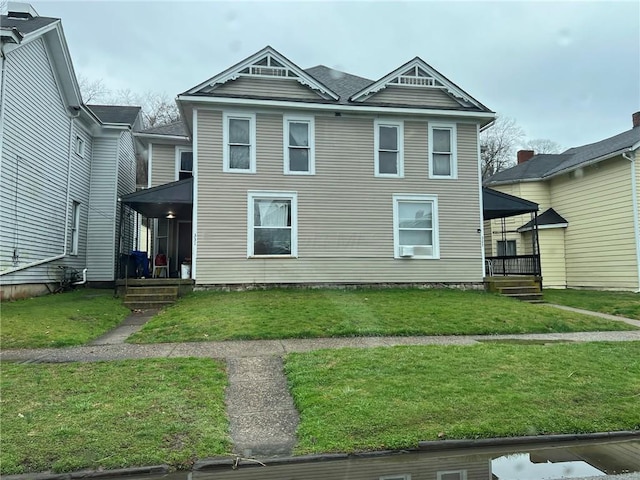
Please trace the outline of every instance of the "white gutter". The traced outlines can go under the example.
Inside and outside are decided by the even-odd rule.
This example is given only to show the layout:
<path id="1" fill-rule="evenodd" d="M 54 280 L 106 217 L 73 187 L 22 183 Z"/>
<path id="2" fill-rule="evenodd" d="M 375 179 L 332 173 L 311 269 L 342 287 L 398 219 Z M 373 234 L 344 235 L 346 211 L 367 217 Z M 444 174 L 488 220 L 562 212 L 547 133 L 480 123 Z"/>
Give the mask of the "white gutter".
<path id="1" fill-rule="evenodd" d="M 74 151 L 73 146 L 73 121 L 79 116 L 80 112 L 79 110 L 74 116 L 70 116 L 69 131 L 68 156 L 67 171 L 67 193 L 65 203 L 65 218 L 64 237 L 63 252 L 60 254 L 11 269 L 0 272 L 0 276 L 9 274 L 65 258 L 67 255 L 68 233 L 69 227 L 69 212 L 70 188 L 71 166 Z"/>
<path id="2" fill-rule="evenodd" d="M 244 105 L 254 107 L 259 106 L 278 107 L 290 109 L 311 110 L 326 110 L 336 112 L 350 112 L 379 113 L 389 114 L 391 113 L 404 115 L 409 114 L 426 115 L 446 117 L 463 117 L 477 119 L 485 119 L 490 120 L 495 118 L 495 113 L 445 110 L 414 108 L 384 107 L 363 105 L 351 105 L 327 103 L 312 103 L 289 101 L 248 99 L 244 99 L 225 97 L 211 97 L 188 95 L 181 95 L 176 98 L 182 102 L 192 102 L 208 104 L 237 105 Z"/>
<path id="3" fill-rule="evenodd" d="M 628 152 L 624 152 L 622 156 L 631 162 L 631 176 L 632 202 L 636 251 L 637 272 L 638 278 L 638 288 L 636 289 L 636 293 L 640 293 L 640 212 L 638 204 L 638 189 L 636 177 L 636 168 L 637 150 L 634 150 L 629 157 Z"/>
<path id="4" fill-rule="evenodd" d="M 140 132 L 136 132 L 132 135 L 137 138 L 145 138 L 156 139 L 169 140 L 184 141 L 188 142 L 190 137 L 185 136 L 171 135 L 155 134 L 151 134 Z"/>

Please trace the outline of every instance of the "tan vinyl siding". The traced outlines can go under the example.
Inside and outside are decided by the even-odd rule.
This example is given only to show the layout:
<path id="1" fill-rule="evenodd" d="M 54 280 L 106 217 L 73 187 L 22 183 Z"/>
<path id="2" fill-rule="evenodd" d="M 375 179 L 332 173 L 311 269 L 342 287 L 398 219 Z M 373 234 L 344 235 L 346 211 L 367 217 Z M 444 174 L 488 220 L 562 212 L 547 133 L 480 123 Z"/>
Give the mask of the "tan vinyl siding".
<path id="1" fill-rule="evenodd" d="M 370 104 L 391 104 L 408 105 L 424 107 L 453 108 L 460 108 L 461 104 L 441 89 L 413 87 L 387 86 L 386 88 L 368 97 L 363 103 Z"/>
<path id="2" fill-rule="evenodd" d="M 472 282 L 482 281 L 481 244 L 477 230 L 479 226 L 476 125 L 458 123 L 458 180 L 429 180 L 428 175 L 427 152 L 427 121 L 405 121 L 405 178 L 374 178 L 373 116 L 315 116 L 316 176 L 283 175 L 282 114 L 257 113 L 257 174 L 222 173 L 222 112 L 198 110 L 198 235 L 197 284 L 272 282 Z M 247 190 L 292 191 L 298 192 L 298 259 L 247 259 Z M 394 260 L 393 233 L 393 194 L 438 194 L 440 229 L 440 260 Z"/>
<path id="3" fill-rule="evenodd" d="M 557 178 L 551 181 L 551 191 L 554 208 L 570 223 L 566 231 L 566 255 L 567 287 L 638 289 L 637 265 L 633 219 L 630 162 L 620 157 L 617 157 Z"/>
<path id="4" fill-rule="evenodd" d="M 544 228 L 539 230 L 539 240 L 541 260 L 541 268 L 544 288 L 566 288 L 565 244 L 565 228 L 558 228 L 546 229 Z M 522 235 L 523 242 L 526 254 L 531 254 L 533 250 L 532 243 L 531 232 Z"/>
<path id="5" fill-rule="evenodd" d="M 212 95 L 248 96 L 253 96 L 275 98 L 284 98 L 312 100 L 318 100 L 322 98 L 318 93 L 308 87 L 304 86 L 294 79 L 275 79 L 253 78 L 241 77 L 237 79 L 215 87 L 210 93 Z"/>
<path id="6" fill-rule="evenodd" d="M 172 182 L 176 180 L 175 169 L 175 146 L 173 145 L 153 144 L 152 150 L 151 173 L 151 187 L 153 187 Z"/>

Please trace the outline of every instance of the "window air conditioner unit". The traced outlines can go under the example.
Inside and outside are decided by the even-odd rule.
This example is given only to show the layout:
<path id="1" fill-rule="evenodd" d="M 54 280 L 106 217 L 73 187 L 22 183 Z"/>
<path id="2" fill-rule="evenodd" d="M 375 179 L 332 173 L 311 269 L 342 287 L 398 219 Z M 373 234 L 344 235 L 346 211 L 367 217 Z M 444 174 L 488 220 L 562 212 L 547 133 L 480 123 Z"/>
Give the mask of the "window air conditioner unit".
<path id="1" fill-rule="evenodd" d="M 399 256 L 402 257 L 413 257 L 414 255 L 414 247 L 410 246 L 400 246 L 399 252 Z"/>

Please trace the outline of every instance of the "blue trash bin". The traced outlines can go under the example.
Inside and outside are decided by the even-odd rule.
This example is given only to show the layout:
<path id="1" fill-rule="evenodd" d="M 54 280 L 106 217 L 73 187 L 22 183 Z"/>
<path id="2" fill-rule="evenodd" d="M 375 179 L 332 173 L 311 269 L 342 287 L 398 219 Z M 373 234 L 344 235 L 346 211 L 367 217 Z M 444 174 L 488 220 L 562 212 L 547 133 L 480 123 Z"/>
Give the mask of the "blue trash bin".
<path id="1" fill-rule="evenodd" d="M 149 263 L 147 253 L 146 251 L 131 251 L 131 256 L 135 259 L 135 263 L 136 267 L 137 277 L 142 277 L 149 278 L 150 274 L 149 267 Z"/>

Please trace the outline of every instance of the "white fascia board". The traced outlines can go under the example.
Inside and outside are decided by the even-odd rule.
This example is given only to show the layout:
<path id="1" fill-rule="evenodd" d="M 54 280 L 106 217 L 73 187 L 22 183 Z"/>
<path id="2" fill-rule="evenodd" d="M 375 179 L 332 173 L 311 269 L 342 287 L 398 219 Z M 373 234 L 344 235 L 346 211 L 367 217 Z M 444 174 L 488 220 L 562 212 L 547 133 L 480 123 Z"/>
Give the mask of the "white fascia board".
<path id="1" fill-rule="evenodd" d="M 238 77 L 240 71 L 246 68 L 265 55 L 269 54 L 296 74 L 308 85 L 312 88 L 319 90 L 336 100 L 340 99 L 338 95 L 327 87 L 316 80 L 295 64 L 271 47 L 267 46 L 249 57 L 184 93 L 187 94 L 192 94 L 197 92 L 206 87 L 211 87 L 217 83 L 223 84 Z M 294 77 L 290 79 L 296 80 Z"/>
<path id="2" fill-rule="evenodd" d="M 634 151 L 638 149 L 639 147 L 640 149 L 640 141 L 631 146 L 629 150 Z"/>
<path id="3" fill-rule="evenodd" d="M 136 138 L 153 140 L 158 140 L 177 141 L 190 142 L 189 137 L 185 136 L 171 135 L 155 134 L 136 132 L 132 133 Z"/>
<path id="4" fill-rule="evenodd" d="M 556 224 L 538 225 L 538 230 L 554 229 L 561 228 L 566 228 L 570 225 L 567 223 L 560 223 Z M 532 227 L 528 227 L 524 228 L 521 227 L 516 230 L 518 233 L 522 233 L 532 231 L 533 229 Z"/>
<path id="5" fill-rule="evenodd" d="M 459 117 L 490 120 L 495 118 L 495 113 L 491 112 L 477 112 L 431 109 L 392 107 L 383 107 L 368 105 L 353 105 L 318 103 L 272 100 L 263 100 L 217 97 L 210 97 L 186 95 L 181 95 L 177 99 L 182 102 L 191 102 L 205 104 L 219 104 L 224 107 L 229 105 L 249 107 L 277 107 L 289 109 L 308 110 L 327 110 L 337 112 L 392 114 L 404 115 L 408 114 L 427 115 L 446 118 Z"/>

